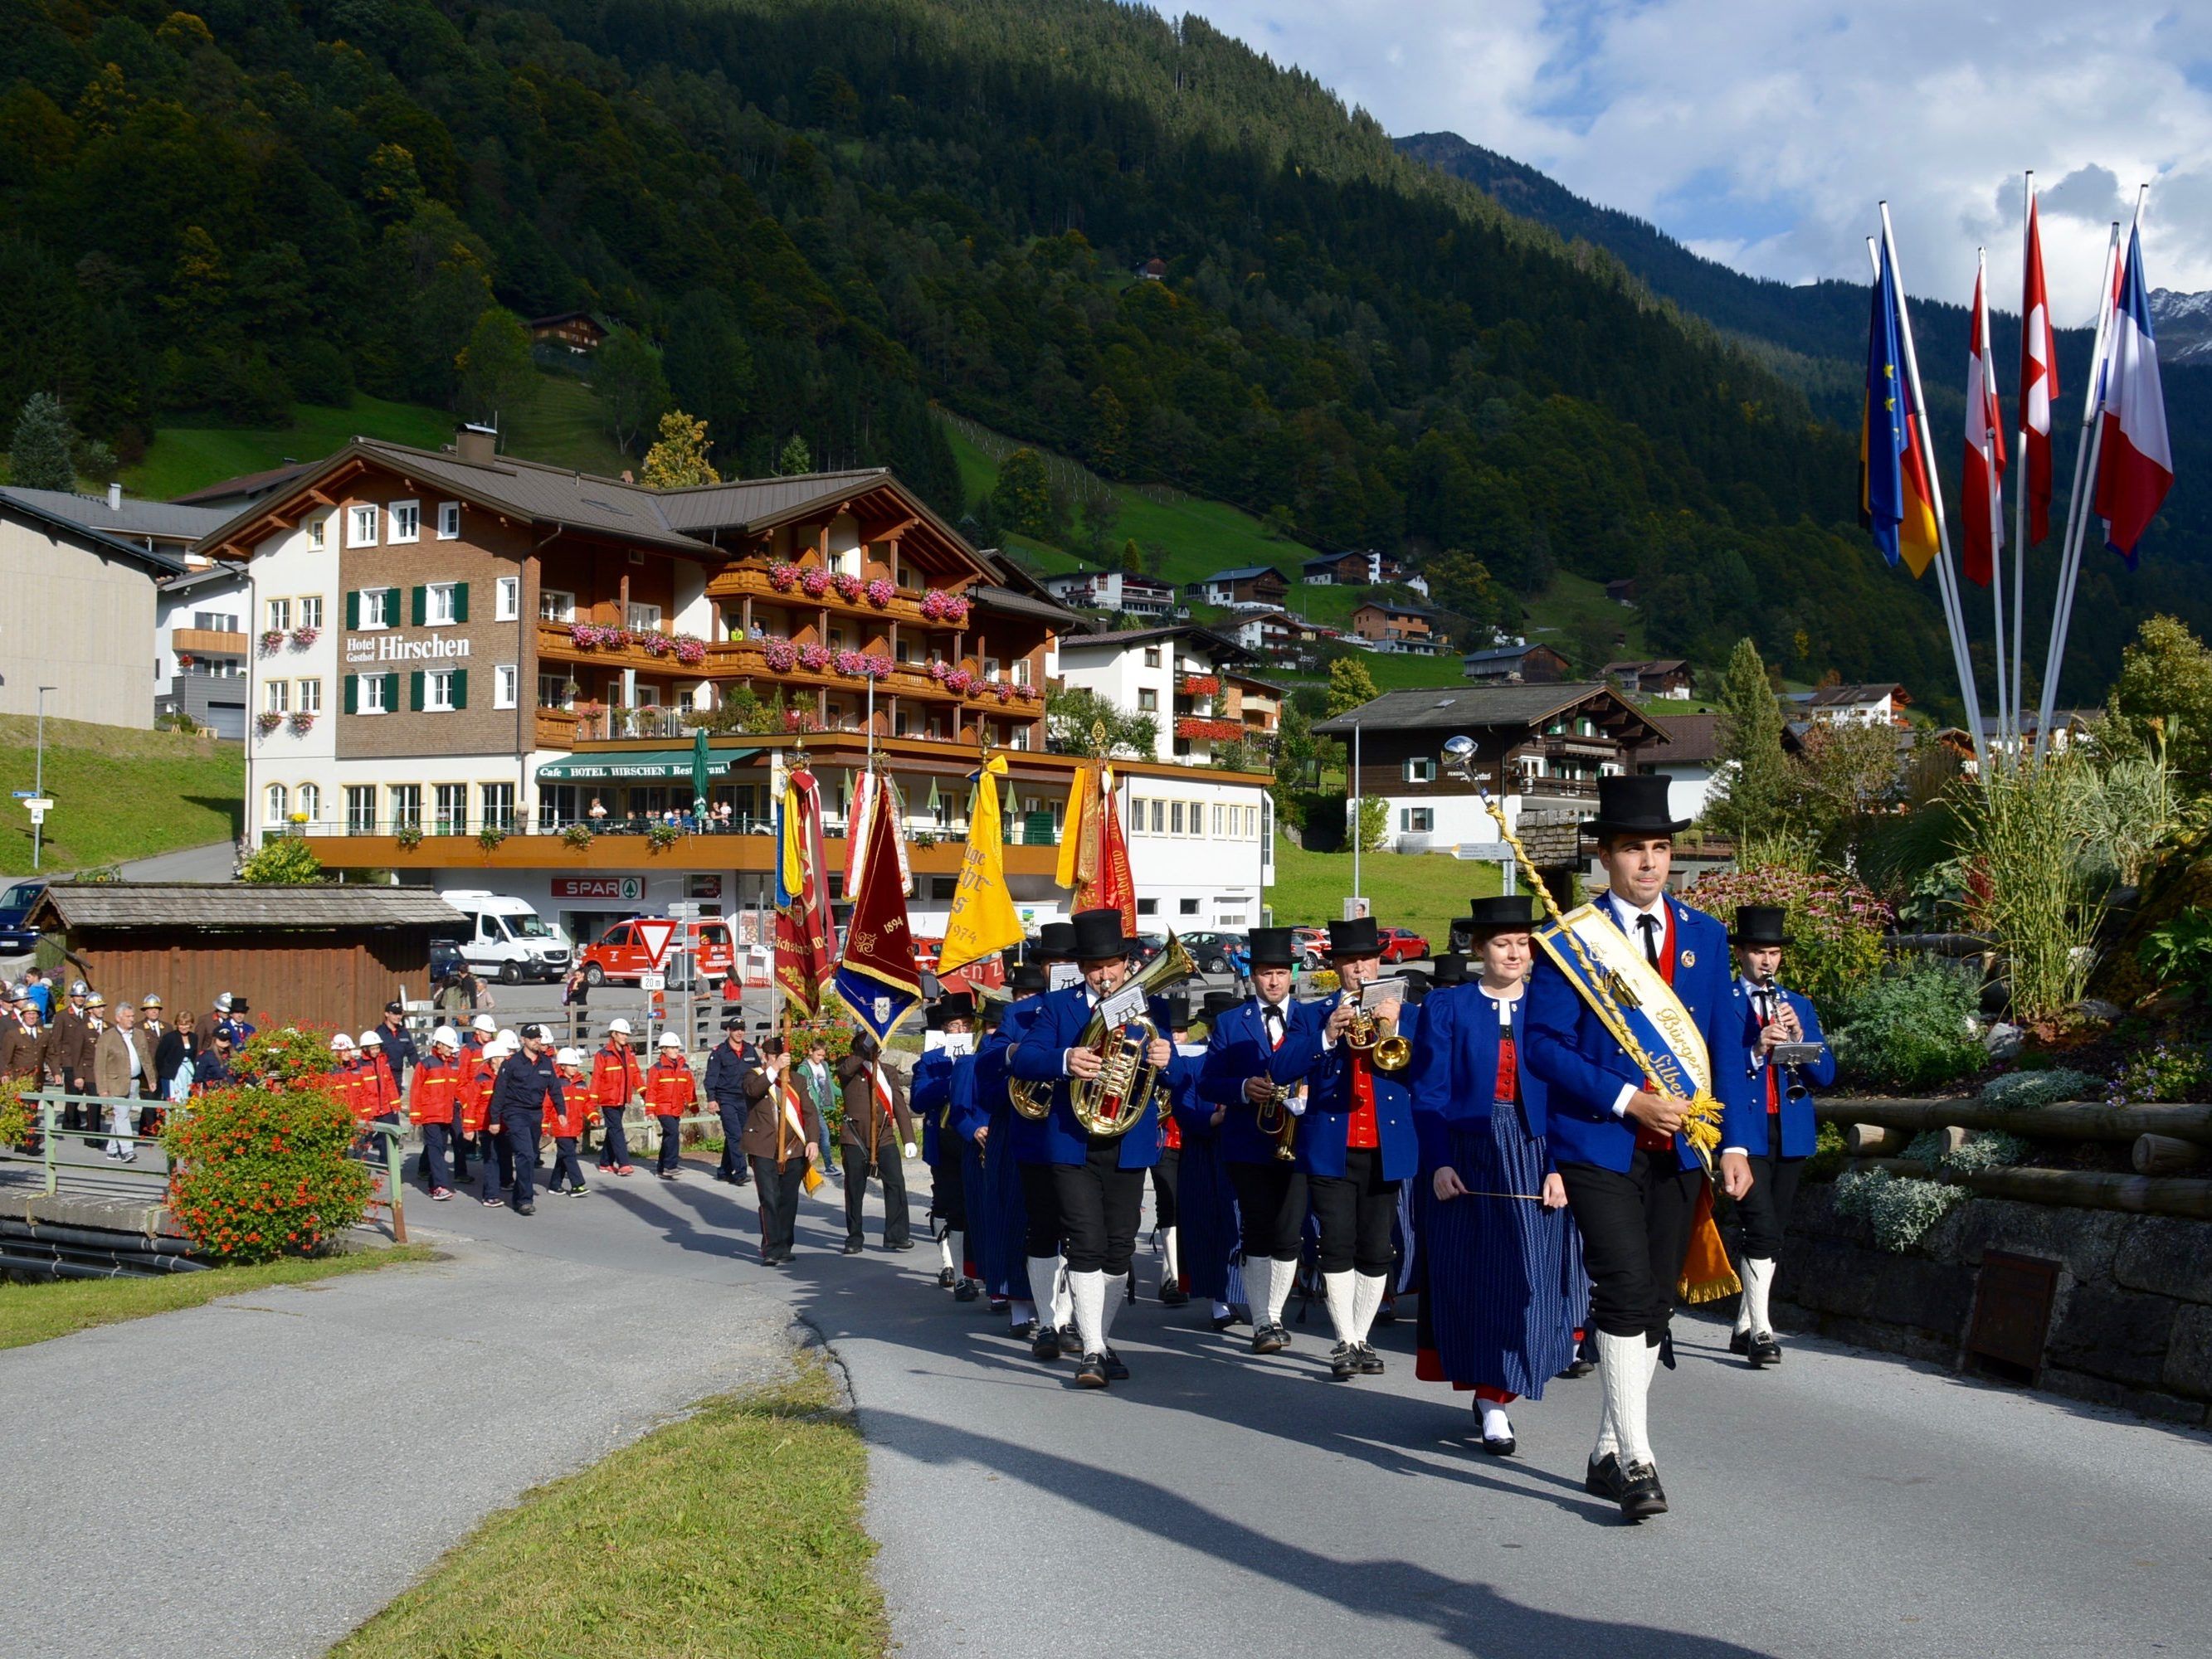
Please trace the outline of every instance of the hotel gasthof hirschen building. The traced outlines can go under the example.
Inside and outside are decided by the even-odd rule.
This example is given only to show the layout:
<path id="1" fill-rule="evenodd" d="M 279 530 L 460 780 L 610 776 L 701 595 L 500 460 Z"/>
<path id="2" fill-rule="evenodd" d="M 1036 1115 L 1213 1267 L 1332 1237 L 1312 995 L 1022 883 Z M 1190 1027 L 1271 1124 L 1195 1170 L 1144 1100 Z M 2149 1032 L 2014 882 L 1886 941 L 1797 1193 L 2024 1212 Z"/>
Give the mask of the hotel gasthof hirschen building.
<path id="1" fill-rule="evenodd" d="M 1012 564 L 974 548 L 882 468 L 659 489 L 501 456 L 489 431 L 465 428 L 443 452 L 359 439 L 253 501 L 199 544 L 210 557 L 242 562 L 251 579 L 252 624 L 246 807 L 250 839 L 309 835 L 326 867 L 388 870 L 444 888 L 486 888 L 526 900 L 572 941 L 588 941 L 606 921 L 678 906 L 742 917 L 769 901 L 772 767 L 802 744 L 823 784 L 825 820 L 837 835 L 873 729 L 874 747 L 904 794 L 916 878 L 915 933 L 939 932 L 960 864 L 971 775 L 984 744 L 1006 752 L 1006 872 L 1017 901 L 1033 921 L 1059 913 L 1065 901 L 1051 876 L 1074 759 L 1044 751 L 1045 665 L 1056 634 L 1083 623 Z M 1116 764 L 1146 927 L 1240 928 L 1258 924 L 1273 869 L 1266 776 L 1133 760 Z M 708 731 L 709 827 L 647 834 L 650 823 L 692 805 L 696 737 L 739 687 L 779 712 L 774 734 Z"/>

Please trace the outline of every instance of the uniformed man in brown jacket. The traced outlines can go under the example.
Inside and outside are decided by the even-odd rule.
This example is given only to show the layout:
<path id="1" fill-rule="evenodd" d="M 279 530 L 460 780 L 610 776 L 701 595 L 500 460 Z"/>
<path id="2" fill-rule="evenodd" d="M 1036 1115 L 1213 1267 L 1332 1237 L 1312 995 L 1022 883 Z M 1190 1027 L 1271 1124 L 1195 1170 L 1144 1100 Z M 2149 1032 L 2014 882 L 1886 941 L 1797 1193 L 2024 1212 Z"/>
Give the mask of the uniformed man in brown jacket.
<path id="1" fill-rule="evenodd" d="M 851 1050 L 836 1063 L 836 1074 L 843 1100 L 842 1161 L 847 1236 L 843 1254 L 858 1255 L 863 1249 L 863 1205 L 871 1174 L 882 1183 L 885 1212 L 884 1245 L 887 1250 L 902 1251 L 914 1248 L 902 1157 L 915 1157 L 915 1132 L 903 1080 L 892 1070 L 875 1066 L 878 1047 L 870 1033 L 858 1033 Z M 872 1079 L 879 1076 L 883 1093 L 878 1097 Z"/>
<path id="2" fill-rule="evenodd" d="M 58 1086 L 73 1096 L 88 1092 L 91 1060 L 91 1033 L 85 1010 L 89 989 L 82 979 L 70 981 L 66 1000 L 49 1024 L 46 1062 Z M 83 1109 L 73 1102 L 64 1106 L 63 1127 L 75 1130 L 82 1127 Z"/>
<path id="3" fill-rule="evenodd" d="M 779 1267 L 792 1260 L 797 1207 L 807 1168 L 822 1156 L 823 1129 L 821 1117 L 805 1091 L 786 1087 L 790 1060 L 784 1038 L 772 1036 L 762 1043 L 760 1066 L 745 1071 L 739 1085 L 750 1103 L 738 1146 L 750 1164 L 759 1200 L 763 1266 Z"/>

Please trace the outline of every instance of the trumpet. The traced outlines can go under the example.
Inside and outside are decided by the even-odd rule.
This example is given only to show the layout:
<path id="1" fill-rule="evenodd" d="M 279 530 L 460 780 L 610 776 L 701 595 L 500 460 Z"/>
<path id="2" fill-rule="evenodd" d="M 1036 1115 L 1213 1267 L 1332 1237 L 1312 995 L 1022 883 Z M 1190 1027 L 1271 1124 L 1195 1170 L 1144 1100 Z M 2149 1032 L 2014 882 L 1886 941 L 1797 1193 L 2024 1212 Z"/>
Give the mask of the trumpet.
<path id="1" fill-rule="evenodd" d="M 1403 1070 L 1411 1061 L 1410 1042 L 1400 1034 L 1382 1032 L 1380 1021 L 1356 1003 L 1352 1005 L 1351 1023 L 1344 1038 L 1349 1049 L 1365 1057 L 1376 1070 L 1390 1073 Z"/>
<path id="2" fill-rule="evenodd" d="M 1272 1087 L 1269 1099 L 1258 1108 L 1258 1127 L 1262 1133 L 1272 1138 L 1275 1143 L 1274 1156 L 1278 1161 L 1292 1161 L 1295 1157 L 1293 1145 L 1297 1117 L 1288 1109 L 1293 1091 L 1291 1085 L 1274 1084 Z"/>

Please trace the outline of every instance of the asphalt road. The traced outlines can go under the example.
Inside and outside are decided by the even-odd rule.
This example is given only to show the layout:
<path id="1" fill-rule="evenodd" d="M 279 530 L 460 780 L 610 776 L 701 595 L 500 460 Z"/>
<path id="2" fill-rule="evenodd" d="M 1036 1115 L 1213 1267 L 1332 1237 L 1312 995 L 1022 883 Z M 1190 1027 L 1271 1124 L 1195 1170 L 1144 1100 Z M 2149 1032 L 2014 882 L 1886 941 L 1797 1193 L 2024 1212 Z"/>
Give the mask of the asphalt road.
<path id="1" fill-rule="evenodd" d="M 1686 1320 L 1680 1368 L 1655 1386 L 1652 1434 L 1674 1512 L 1634 1528 L 1579 1487 L 1598 1401 L 1595 1378 L 1516 1409 L 1522 1455 L 1498 1462 L 1477 1449 L 1465 1398 L 1413 1381 L 1409 1324 L 1378 1332 L 1389 1375 L 1344 1385 L 1328 1381 L 1319 1308 L 1288 1354 L 1261 1361 L 1154 1300 L 1158 1268 L 1141 1257 L 1145 1297 L 1115 1328 L 1133 1377 L 1103 1395 L 1075 1391 L 1070 1365 L 1039 1366 L 988 1312 L 935 1289 L 933 1246 L 902 1254 L 842 1257 L 838 1186 L 802 1203 L 798 1260 L 782 1273 L 754 1263 L 752 1194 L 716 1186 L 695 1165 L 681 1182 L 599 1181 L 587 1198 L 544 1200 L 532 1218 L 456 1203 L 410 1213 L 471 1238 L 452 1261 L 260 1296 L 0 1355 L 0 1455 L 16 1476 L 0 1547 L 37 1564 L 0 1613 L 0 1650 L 119 1655 L 313 1653 L 394 1591 L 485 1510 L 683 1403 L 771 1365 L 790 1316 L 821 1333 L 843 1363 L 872 1449 L 871 1526 L 901 1657 L 1218 1654 L 1779 1656 L 2212 1654 L 2212 1439 L 1802 1339 L 1778 1370 L 1753 1375 L 1727 1358 L 1722 1327 Z"/>

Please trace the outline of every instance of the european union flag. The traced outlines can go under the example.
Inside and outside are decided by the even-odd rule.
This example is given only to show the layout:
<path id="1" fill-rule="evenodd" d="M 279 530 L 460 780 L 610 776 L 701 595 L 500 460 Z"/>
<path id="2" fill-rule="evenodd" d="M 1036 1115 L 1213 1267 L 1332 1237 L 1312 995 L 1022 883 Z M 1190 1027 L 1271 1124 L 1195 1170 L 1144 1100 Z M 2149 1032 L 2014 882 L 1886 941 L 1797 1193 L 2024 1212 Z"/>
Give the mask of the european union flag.
<path id="1" fill-rule="evenodd" d="M 1893 568 L 1900 559 L 1900 526 L 1905 516 L 1904 457 L 1910 441 L 1894 290 L 1885 247 L 1873 290 L 1863 417 L 1859 521 L 1869 532 Z"/>

